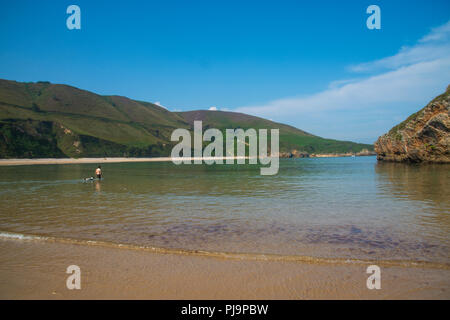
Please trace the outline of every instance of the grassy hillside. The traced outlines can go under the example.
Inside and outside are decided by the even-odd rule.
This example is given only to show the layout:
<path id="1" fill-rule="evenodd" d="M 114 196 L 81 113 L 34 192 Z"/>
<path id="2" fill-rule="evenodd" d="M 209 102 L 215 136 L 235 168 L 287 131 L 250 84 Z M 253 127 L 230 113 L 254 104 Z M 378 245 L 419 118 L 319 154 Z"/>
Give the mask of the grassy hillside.
<path id="1" fill-rule="evenodd" d="M 371 150 L 373 146 L 325 139 L 309 134 L 296 128 L 240 113 L 213 111 L 198 111 L 174 113 L 152 103 L 133 100 L 119 96 L 103 96 L 67 85 L 53 84 L 48 82 L 24 83 L 0 79 L 0 158 L 67 157 L 124 156 L 154 156 L 169 155 L 173 145 L 170 141 L 170 134 L 177 128 L 192 129 L 193 120 L 203 120 L 204 128 L 213 127 L 221 129 L 232 128 L 280 128 L 280 151 L 298 150 L 313 153 L 357 152 L 364 148 Z"/>
<path id="2" fill-rule="evenodd" d="M 178 115 L 186 120 L 192 126 L 194 120 L 202 120 L 203 128 L 216 128 L 222 130 L 233 128 L 239 128 L 246 129 L 250 128 L 259 129 L 273 129 L 278 128 L 280 136 L 280 152 L 291 152 L 294 150 L 310 153 L 335 153 L 358 152 L 365 148 L 369 150 L 373 150 L 373 145 L 361 144 L 345 141 L 341 141 L 329 139 L 325 139 L 311 134 L 294 127 L 241 113 L 231 112 L 216 111 L 196 110 L 198 111 L 179 112 Z"/>
<path id="3" fill-rule="evenodd" d="M 189 127 L 181 118 L 165 109 L 151 103 L 135 101 L 124 97 L 114 96 L 102 96 L 66 85 L 51 84 L 47 82 L 29 83 L 23 83 L 12 81 L 0 80 L 0 140 L 2 144 L 0 157 L 41 157 L 43 153 L 34 151 L 26 152 L 27 143 L 20 150 L 12 146 L 12 140 L 5 138 L 11 135 L 10 127 L 23 132 L 32 141 L 38 141 L 42 135 L 37 129 L 42 121 L 50 123 L 51 130 L 60 155 L 71 157 L 92 156 L 139 156 L 166 155 L 170 153 L 171 148 L 168 144 L 171 132 L 176 128 L 183 127 Z M 28 130 L 35 125 L 35 130 Z"/>

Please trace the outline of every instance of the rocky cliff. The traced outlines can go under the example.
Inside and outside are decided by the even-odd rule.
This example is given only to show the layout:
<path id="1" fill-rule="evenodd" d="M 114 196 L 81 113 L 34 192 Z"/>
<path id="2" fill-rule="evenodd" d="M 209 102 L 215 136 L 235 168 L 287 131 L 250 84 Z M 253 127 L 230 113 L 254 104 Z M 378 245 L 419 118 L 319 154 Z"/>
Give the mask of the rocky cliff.
<path id="1" fill-rule="evenodd" d="M 446 92 L 432 100 L 428 105 L 398 125 L 393 128 L 386 134 L 380 137 L 375 144 L 375 149 L 378 160 L 401 162 L 425 162 L 450 163 L 450 86 L 448 86 Z"/>

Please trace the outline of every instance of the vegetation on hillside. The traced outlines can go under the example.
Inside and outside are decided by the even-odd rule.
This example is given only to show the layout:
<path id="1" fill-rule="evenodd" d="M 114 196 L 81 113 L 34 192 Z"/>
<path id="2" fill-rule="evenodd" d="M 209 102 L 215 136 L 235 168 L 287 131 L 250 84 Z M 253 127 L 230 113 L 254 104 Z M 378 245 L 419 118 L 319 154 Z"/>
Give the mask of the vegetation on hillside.
<path id="1" fill-rule="evenodd" d="M 280 151 L 288 152 L 294 150 L 312 153 L 329 153 L 358 152 L 365 148 L 373 150 L 371 145 L 320 138 L 293 127 L 240 113 L 212 111 L 171 112 L 160 106 L 147 102 L 138 101 L 119 96 L 103 96 L 67 85 L 53 84 L 46 82 L 26 83 L 4 80 L 0 80 L 0 158 L 76 157 L 104 157 L 125 156 L 142 157 L 170 155 L 174 143 L 170 141 L 171 134 L 177 127 L 192 130 L 193 120 L 202 120 L 204 129 L 215 127 L 222 130 L 230 128 L 280 128 Z"/>
<path id="2" fill-rule="evenodd" d="M 330 139 L 325 139 L 311 134 L 291 126 L 271 121 L 261 118 L 240 113 L 232 112 L 214 111 L 196 110 L 198 111 L 179 112 L 178 115 L 184 118 L 192 127 L 194 120 L 202 120 L 203 129 L 212 128 L 216 128 L 225 132 L 225 129 L 238 128 L 246 129 L 250 128 L 259 129 L 279 129 L 280 139 L 280 152 L 291 152 L 294 150 L 310 153 L 336 153 L 359 152 L 364 149 L 373 150 L 373 145 L 362 144 L 346 141 L 341 141 Z"/>

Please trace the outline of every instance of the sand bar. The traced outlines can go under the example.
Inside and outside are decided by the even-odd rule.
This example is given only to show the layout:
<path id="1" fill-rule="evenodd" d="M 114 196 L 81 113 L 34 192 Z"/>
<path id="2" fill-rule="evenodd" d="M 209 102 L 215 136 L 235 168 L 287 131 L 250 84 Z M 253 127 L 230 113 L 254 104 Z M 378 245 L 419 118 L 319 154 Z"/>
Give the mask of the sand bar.
<path id="1" fill-rule="evenodd" d="M 50 158 L 28 159 L 0 159 L 0 166 L 24 165 L 28 165 L 61 164 L 86 164 L 93 163 L 97 164 L 108 163 L 135 162 L 171 162 L 173 158 L 169 157 L 155 157 L 143 158 L 121 157 L 112 157 L 110 158 Z M 191 157 L 189 158 L 183 158 L 181 159 L 195 161 L 200 159 L 205 160 L 221 159 L 223 160 L 230 159 L 234 159 L 245 158 L 243 157 L 205 157 L 201 158 L 195 157 Z M 180 159 L 181 158 L 174 158 L 174 160 Z"/>

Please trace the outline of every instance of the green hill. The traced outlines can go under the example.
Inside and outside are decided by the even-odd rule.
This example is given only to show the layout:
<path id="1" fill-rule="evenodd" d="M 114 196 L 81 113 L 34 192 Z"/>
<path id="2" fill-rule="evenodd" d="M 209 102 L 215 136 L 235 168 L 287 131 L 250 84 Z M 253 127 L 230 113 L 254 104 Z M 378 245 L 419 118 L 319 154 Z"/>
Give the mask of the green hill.
<path id="1" fill-rule="evenodd" d="M 364 149 L 373 150 L 373 145 L 362 144 L 346 141 L 341 141 L 329 139 L 325 139 L 311 134 L 291 126 L 275 122 L 261 118 L 241 113 L 217 111 L 195 110 L 197 111 L 178 112 L 177 114 L 188 122 L 192 126 L 194 120 L 202 120 L 203 128 L 216 128 L 222 130 L 230 128 L 239 128 L 246 129 L 250 128 L 259 129 L 273 129 L 278 128 L 280 136 L 280 152 L 287 153 L 292 152 L 296 150 L 300 152 L 313 153 L 345 153 L 350 152 L 357 153 Z"/>
<path id="2" fill-rule="evenodd" d="M 170 139 L 171 132 L 177 128 L 192 129 L 193 120 L 202 120 L 204 128 L 213 127 L 220 129 L 233 128 L 280 128 L 280 151 L 289 152 L 296 150 L 311 153 L 329 153 L 358 152 L 365 148 L 372 150 L 373 146 L 349 142 L 325 139 L 310 134 L 296 128 L 240 113 L 212 111 L 171 112 L 155 104 L 134 100 L 119 96 L 103 96 L 67 85 L 53 84 L 48 82 L 24 83 L 0 79 L 0 158 L 72 157 L 119 156 L 156 156 L 169 155 L 173 145 Z"/>

